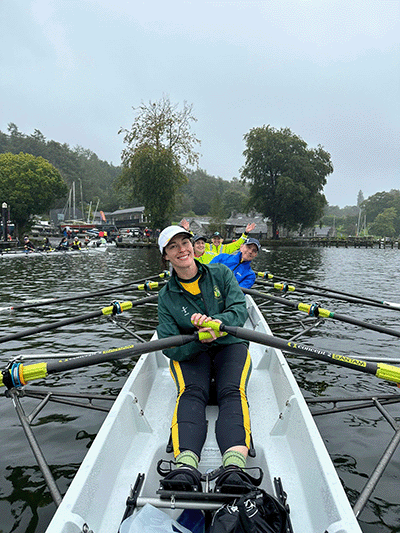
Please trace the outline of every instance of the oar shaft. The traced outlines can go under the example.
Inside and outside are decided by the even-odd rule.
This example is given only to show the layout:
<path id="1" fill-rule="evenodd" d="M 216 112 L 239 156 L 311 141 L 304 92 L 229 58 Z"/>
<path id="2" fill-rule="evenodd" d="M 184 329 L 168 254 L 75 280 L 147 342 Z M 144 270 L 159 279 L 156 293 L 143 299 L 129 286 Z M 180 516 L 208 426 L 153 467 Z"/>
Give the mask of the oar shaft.
<path id="1" fill-rule="evenodd" d="M 323 318 L 330 318 L 361 327 L 396 337 L 400 337 L 400 331 L 370 323 L 331 311 L 314 306 L 315 310 L 315 314 L 312 316 L 319 316 Z M 264 298 L 273 301 L 309 314 L 313 306 L 308 304 L 294 302 L 285 298 L 272 295 L 251 289 L 242 288 L 242 291 L 247 294 Z"/>
<path id="2" fill-rule="evenodd" d="M 305 288 L 298 288 L 297 286 L 288 285 L 288 290 L 292 292 L 296 292 L 301 293 L 324 297 L 361 305 L 367 305 L 372 307 L 385 308 L 385 309 L 392 308 L 387 304 L 382 303 L 384 302 L 378 302 L 367 300 L 362 297 L 355 297 L 342 295 L 341 291 L 335 291 L 327 289 L 321 289 L 325 291 L 324 293 L 320 290 L 316 290 Z M 269 287 L 273 286 L 276 289 L 281 290 L 285 290 L 286 283 L 274 283 L 262 281 L 256 281 L 257 284 Z M 397 309 L 397 308 L 393 306 L 393 309 Z"/>
<path id="3" fill-rule="evenodd" d="M 397 304 L 368 297 L 361 296 L 352 294 L 342 291 L 328 288 L 317 285 L 308 284 L 301 281 L 297 281 L 290 278 L 281 277 L 279 276 L 280 279 L 289 283 L 293 283 L 305 287 L 312 287 L 312 288 L 340 295 L 352 297 L 357 299 L 357 303 L 368 302 L 378 304 L 379 307 L 392 308 L 400 310 L 400 306 Z M 263 278 L 273 279 L 275 277 L 279 277 L 273 275 L 269 273 L 265 273 L 259 272 L 258 275 Z"/>
<path id="4" fill-rule="evenodd" d="M 0 343 L 4 343 L 9 341 L 18 339 L 39 333 L 52 330 L 63 326 L 80 322 L 102 315 L 101 310 L 86 313 L 88 314 L 68 318 L 66 319 L 60 320 L 51 324 L 46 324 L 41 326 L 37 326 L 30 328 L 25 329 L 25 330 L 0 337 Z"/>
<path id="5" fill-rule="evenodd" d="M 366 373 L 372 374 L 379 378 L 396 383 L 400 383 L 400 368 L 382 363 L 372 363 L 319 349 L 289 341 L 269 335 L 239 327 L 233 327 L 220 324 L 220 330 L 239 338 L 279 349 L 299 355 L 302 355 Z M 206 327 L 206 324 L 202 324 Z"/>
<path id="6" fill-rule="evenodd" d="M 162 339 L 158 339 L 135 345 L 131 345 L 120 348 L 106 350 L 59 361 L 37 363 L 25 366 L 21 363 L 14 363 L 11 368 L 0 373 L 0 387 L 4 385 L 10 388 L 24 385 L 30 381 L 45 378 L 47 375 L 62 372 L 94 365 L 115 360 L 122 359 L 160 350 L 181 346 L 198 339 L 198 333 L 187 335 L 178 335 Z"/>
<path id="7" fill-rule="evenodd" d="M 145 282 L 161 277 L 167 277 L 166 271 L 162 273 L 145 278 L 107 288 L 93 293 L 86 292 L 78 295 L 74 295 L 57 298 L 52 298 L 46 299 L 40 302 L 34 302 L 23 304 L 18 304 L 11 306 L 0 308 L 0 311 L 11 311 L 49 305 L 55 303 L 59 303 L 105 295 L 122 288 L 128 288 L 136 285 L 138 286 L 133 288 L 140 288 L 141 290 L 149 288 L 150 289 L 155 288 L 153 284 L 146 286 Z M 139 284 L 143 283 L 143 285 Z"/>
<path id="8" fill-rule="evenodd" d="M 47 364 L 47 373 L 51 374 L 89 366 L 135 356 L 142 354 L 184 345 L 197 339 L 197 334 L 179 335 L 167 338 L 154 340 L 147 342 L 126 346 L 122 348 L 112 349 L 107 350 L 86 356 L 80 356 L 62 361 L 52 361 Z"/>
<path id="9" fill-rule="evenodd" d="M 34 334 L 52 330 L 63 326 L 81 322 L 86 320 L 104 315 L 112 314 L 113 305 L 105 308 L 85 314 L 57 321 L 51 324 L 45 324 L 41 326 L 32 327 L 19 332 L 0 337 L 0 343 L 2 343 L 32 335 Z M 158 300 L 158 294 L 153 295 L 133 302 L 129 302 L 130 306 L 127 306 L 128 302 L 121 303 L 122 309 L 125 309 L 134 307 L 138 305 Z"/>

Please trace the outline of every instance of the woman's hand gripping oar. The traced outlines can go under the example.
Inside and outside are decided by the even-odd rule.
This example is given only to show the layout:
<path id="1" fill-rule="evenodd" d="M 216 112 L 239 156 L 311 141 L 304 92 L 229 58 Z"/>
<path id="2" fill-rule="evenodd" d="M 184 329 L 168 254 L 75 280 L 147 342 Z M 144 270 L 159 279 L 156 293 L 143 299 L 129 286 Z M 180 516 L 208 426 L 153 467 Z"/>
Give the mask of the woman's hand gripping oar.
<path id="1" fill-rule="evenodd" d="M 221 323 L 221 321 L 217 319 L 214 320 L 206 315 L 200 313 L 196 313 L 192 315 L 191 320 L 192 324 L 198 329 L 198 337 L 201 343 L 208 343 L 212 342 L 218 338 L 227 335 L 227 333 L 217 331 L 213 328 L 205 325 L 207 323 L 211 321 L 217 323 Z"/>
<path id="2" fill-rule="evenodd" d="M 216 321 L 203 322 L 202 327 L 213 329 L 215 333 L 225 332 L 239 338 L 286 351 L 294 354 L 301 355 L 331 363 L 365 373 L 371 374 L 381 379 L 399 384 L 400 382 L 400 368 L 383 363 L 372 363 L 346 356 L 329 352 L 328 351 L 289 341 L 241 327 L 234 327 L 225 325 Z"/>

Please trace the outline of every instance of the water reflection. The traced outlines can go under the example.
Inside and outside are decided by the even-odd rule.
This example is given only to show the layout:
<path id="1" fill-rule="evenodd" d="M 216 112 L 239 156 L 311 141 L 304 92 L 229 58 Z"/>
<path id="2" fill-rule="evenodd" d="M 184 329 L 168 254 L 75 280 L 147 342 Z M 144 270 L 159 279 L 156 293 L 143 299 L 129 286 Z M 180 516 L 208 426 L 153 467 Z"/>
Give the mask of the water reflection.
<path id="1" fill-rule="evenodd" d="M 36 533 L 41 530 L 41 525 L 42 520 L 40 510 L 45 507 L 53 514 L 55 507 L 39 467 L 35 466 L 18 466 L 14 467 L 8 466 L 4 477 L 7 482 L 8 491 L 2 490 L 0 500 L 2 503 L 7 501 L 13 524 L 10 529 L 7 529 L 10 533 L 15 532 Z M 54 477 L 66 487 L 70 484 L 80 464 L 70 464 L 68 465 L 52 465 L 51 470 Z M 7 522 L 7 517 L 5 524 L 3 520 L 2 528 Z"/>
<path id="2" fill-rule="evenodd" d="M 112 253 L 65 257 L 23 258 L 7 263 L 0 261 L 0 307 L 34 298 L 59 297 L 84 291 L 95 291 L 157 274 L 163 270 L 157 248 L 130 250 L 118 250 Z M 399 250 L 375 250 L 277 248 L 261 253 L 255 263 L 255 270 L 272 272 L 278 282 L 280 276 L 375 298 L 381 296 L 388 300 L 400 302 L 400 288 L 393 282 L 398 272 Z M 0 402 L 0 473 L 0 510 L 2 518 L 0 531 L 39 533 L 44 531 L 55 509 L 38 467 L 32 467 L 33 458 L 10 401 L 3 397 Z M 356 413 L 351 411 L 316 417 L 316 422 L 350 499 L 354 503 L 393 434 L 393 430 L 375 409 L 367 409 Z M 62 405 L 48 404 L 35 422 L 33 429 L 59 485 L 61 492 L 65 492 L 104 418 L 105 414 Z M 125 331 L 103 317 L 1 345 L 0 359 L 3 366 L 13 355 L 33 353 L 65 353 L 103 350 L 124 346 L 132 342 Z M 392 385 L 370 376 L 304 357 L 288 355 L 289 364 L 306 397 L 351 396 L 355 394 L 382 394 L 397 391 Z M 399 339 L 331 320 L 327 320 L 300 341 L 332 352 L 359 357 L 366 355 L 398 356 Z M 134 366 L 136 358 L 115 361 L 51 376 L 28 385 L 33 388 L 46 388 L 73 393 L 91 392 L 116 395 Z M 114 299 L 125 300 L 146 296 L 127 288 L 118 290 L 115 294 L 10 313 L 0 313 L 0 336 L 33 326 L 87 313 L 110 304 Z M 364 533 L 398 533 L 400 507 L 398 493 L 400 463 L 398 450 L 359 520 Z M 298 319 L 306 319 L 307 315 L 279 305 L 269 303 L 262 306 L 273 331 L 286 340 L 304 329 Z M 342 313 L 398 329 L 399 315 L 394 311 L 376 309 L 333 300 L 323 300 L 323 307 Z M 123 315 L 137 320 L 139 329 L 151 329 L 156 322 L 156 305 L 147 305 L 135 308 Z M 291 294 L 287 298 L 312 304 L 312 296 Z M 399 408 L 391 405 L 389 409 L 395 418 L 399 418 Z M 36 403 L 26 398 L 30 411 Z"/>

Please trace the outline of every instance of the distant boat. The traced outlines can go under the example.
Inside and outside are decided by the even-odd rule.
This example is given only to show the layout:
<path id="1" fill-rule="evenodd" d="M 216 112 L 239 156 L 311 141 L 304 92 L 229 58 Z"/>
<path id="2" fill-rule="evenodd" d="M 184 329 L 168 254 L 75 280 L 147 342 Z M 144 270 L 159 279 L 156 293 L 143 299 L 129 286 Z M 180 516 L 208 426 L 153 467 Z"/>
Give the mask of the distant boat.
<path id="1" fill-rule="evenodd" d="M 68 221 L 64 221 L 64 223 L 60 224 L 61 232 L 63 232 L 69 228 L 71 231 L 76 232 L 76 231 L 81 232 L 92 229 L 98 229 L 98 224 L 92 223 L 88 223 L 81 220 L 66 220 Z"/>

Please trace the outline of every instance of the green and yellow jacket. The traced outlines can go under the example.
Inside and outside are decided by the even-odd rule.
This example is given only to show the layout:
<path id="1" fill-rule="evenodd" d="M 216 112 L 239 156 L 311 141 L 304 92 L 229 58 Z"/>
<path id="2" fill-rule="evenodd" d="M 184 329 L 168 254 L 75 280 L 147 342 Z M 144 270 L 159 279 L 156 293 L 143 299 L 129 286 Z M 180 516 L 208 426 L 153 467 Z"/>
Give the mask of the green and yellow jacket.
<path id="1" fill-rule="evenodd" d="M 238 250 L 243 243 L 245 242 L 248 237 L 248 234 L 243 233 L 240 238 L 233 242 L 225 244 L 221 244 L 217 247 L 212 243 L 205 243 L 205 251 L 200 259 L 202 263 L 207 264 L 217 255 L 224 253 L 230 254 Z"/>
<path id="2" fill-rule="evenodd" d="M 159 293 L 158 302 L 158 312 L 159 324 L 157 328 L 158 337 L 163 338 L 183 334 L 191 334 L 197 330 L 191 322 L 191 316 L 195 313 L 206 314 L 214 319 L 218 319 L 227 325 L 242 327 L 247 318 L 247 309 L 244 295 L 239 286 L 232 271 L 224 265 L 220 264 L 206 265 L 196 262 L 201 274 L 199 285 L 201 293 L 195 296 L 182 288 L 174 271 L 172 277 Z M 230 335 L 226 335 L 217 339 L 211 343 L 204 344 L 199 341 L 194 341 L 180 347 L 168 349 L 163 352 L 167 357 L 178 361 L 190 359 L 197 352 L 207 350 L 212 346 L 239 343 L 245 342 Z"/>

